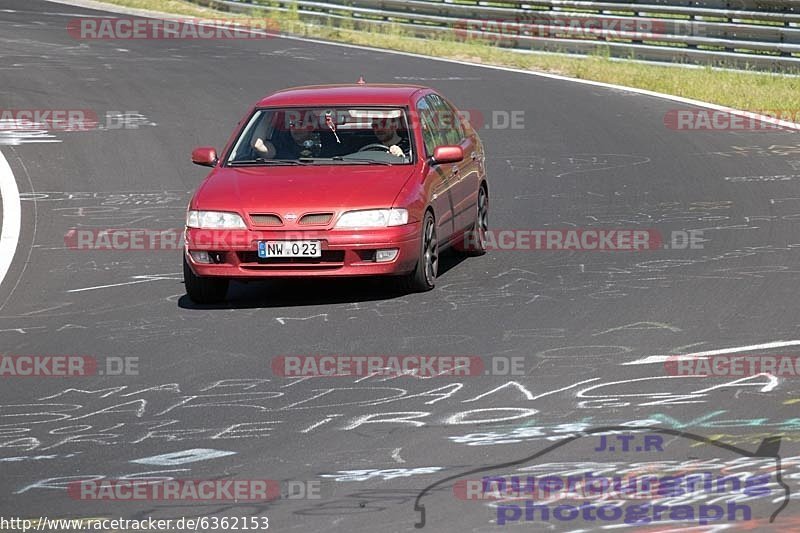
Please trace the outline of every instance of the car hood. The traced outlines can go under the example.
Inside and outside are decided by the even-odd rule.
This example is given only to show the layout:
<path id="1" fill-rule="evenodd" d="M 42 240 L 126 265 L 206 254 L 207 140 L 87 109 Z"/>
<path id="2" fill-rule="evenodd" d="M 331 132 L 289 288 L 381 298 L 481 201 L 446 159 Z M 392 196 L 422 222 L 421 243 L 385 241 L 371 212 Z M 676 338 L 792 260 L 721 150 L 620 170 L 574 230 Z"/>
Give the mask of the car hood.
<path id="1" fill-rule="evenodd" d="M 284 166 L 237 168 L 223 167 L 215 168 L 195 195 L 192 205 L 194 209 L 211 210 L 276 212 L 282 215 L 286 212 L 300 213 L 311 210 L 334 210 L 380 207 L 391 207 L 394 200 L 414 171 L 414 165 L 387 166 L 383 165 L 311 165 L 307 166 Z"/>

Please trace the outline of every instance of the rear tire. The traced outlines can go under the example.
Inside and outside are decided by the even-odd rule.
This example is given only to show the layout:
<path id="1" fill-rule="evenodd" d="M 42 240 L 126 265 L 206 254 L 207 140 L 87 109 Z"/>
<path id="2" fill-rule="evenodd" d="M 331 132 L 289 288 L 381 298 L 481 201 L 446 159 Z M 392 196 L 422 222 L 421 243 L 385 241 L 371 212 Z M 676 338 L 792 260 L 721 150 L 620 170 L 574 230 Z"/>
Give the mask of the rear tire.
<path id="1" fill-rule="evenodd" d="M 488 213 L 489 204 L 488 193 L 486 188 L 483 184 L 479 187 L 475 221 L 472 228 L 464 235 L 464 239 L 463 254 L 470 256 L 477 256 L 484 255 L 487 251 Z"/>
<path id="2" fill-rule="evenodd" d="M 408 292 L 421 292 L 428 291 L 434 288 L 439 264 L 439 249 L 435 221 L 431 212 L 427 211 L 423 219 L 420 242 L 420 247 L 419 258 L 414 270 L 401 279 L 401 287 Z"/>
<path id="3" fill-rule="evenodd" d="M 185 289 L 187 294 L 192 301 L 198 304 L 215 304 L 224 301 L 226 296 L 229 284 L 229 280 L 225 278 L 203 277 L 197 276 L 191 269 L 185 256 L 183 257 L 183 269 Z"/>

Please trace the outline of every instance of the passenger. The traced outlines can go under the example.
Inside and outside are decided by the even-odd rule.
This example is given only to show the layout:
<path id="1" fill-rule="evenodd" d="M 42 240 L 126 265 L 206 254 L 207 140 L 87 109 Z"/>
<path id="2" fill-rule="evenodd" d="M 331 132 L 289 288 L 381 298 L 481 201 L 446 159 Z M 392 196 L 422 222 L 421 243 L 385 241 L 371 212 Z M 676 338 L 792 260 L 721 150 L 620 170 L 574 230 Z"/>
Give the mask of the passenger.
<path id="1" fill-rule="evenodd" d="M 276 130 L 270 141 L 265 140 L 263 133 L 257 129 L 252 146 L 258 153 L 259 157 L 270 159 L 274 158 L 295 160 L 300 158 L 319 157 L 322 145 L 319 133 L 315 131 L 313 120 L 287 120 L 288 136 L 285 129 Z"/>

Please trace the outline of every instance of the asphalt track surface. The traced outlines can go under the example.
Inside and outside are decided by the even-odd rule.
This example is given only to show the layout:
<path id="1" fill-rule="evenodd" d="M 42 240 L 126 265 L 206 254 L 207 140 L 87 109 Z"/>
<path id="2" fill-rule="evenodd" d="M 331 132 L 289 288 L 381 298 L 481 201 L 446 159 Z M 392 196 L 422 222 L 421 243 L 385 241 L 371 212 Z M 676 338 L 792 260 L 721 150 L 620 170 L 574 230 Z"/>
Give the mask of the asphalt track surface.
<path id="1" fill-rule="evenodd" d="M 68 21 L 91 10 L 35 0 L 4 0 L 0 14 L 0 109 L 73 109 L 128 112 L 129 128 L 57 133 L 0 146 L 13 171 L 22 197 L 22 234 L 12 266 L 0 288 L 0 354 L 62 354 L 138 358 L 138 375 L 61 378 L 3 378 L 0 393 L 0 514 L 5 517 L 155 517 L 267 516 L 274 531 L 414 531 L 415 499 L 424 488 L 448 477 L 517 460 L 525 464 L 500 469 L 506 473 L 579 471 L 592 461 L 595 472 L 619 472 L 635 463 L 670 464 L 675 472 L 704 457 L 723 471 L 774 472 L 770 465 L 675 434 L 664 436 L 664 453 L 601 454 L 597 436 L 586 435 L 527 463 L 525 458 L 581 430 L 629 423 L 684 431 L 752 451 L 767 436 L 781 436 L 782 479 L 799 495 L 797 402 L 800 398 L 796 377 L 757 376 L 744 379 L 669 377 L 662 362 L 640 362 L 649 356 L 731 349 L 738 354 L 798 354 L 798 267 L 800 198 L 800 143 L 790 131 L 691 132 L 666 129 L 663 115 L 680 105 L 657 98 L 510 72 L 365 50 L 276 38 L 256 41 L 76 41 L 64 31 Z M 463 261 L 451 256 L 434 292 L 404 295 L 373 281 L 279 282 L 233 286 L 227 306 L 197 307 L 183 295 L 179 251 L 81 251 L 65 248 L 64 236 L 71 228 L 180 228 L 188 198 L 207 172 L 187 161 L 193 146 L 221 146 L 249 104 L 271 91 L 292 85 L 350 82 L 362 75 L 369 81 L 418 83 L 438 88 L 462 108 L 491 112 L 524 111 L 524 129 L 484 127 L 493 229 L 644 228 L 662 232 L 702 230 L 703 249 L 632 252 L 503 251 Z M 525 374 L 512 376 L 285 379 L 272 373 L 272 357 L 297 354 L 447 354 L 480 356 L 490 368 L 492 358 L 523 357 Z M 200 480 L 258 479 L 319 484 L 319 497 L 265 502 L 88 501 L 71 498 L 65 489 L 69 481 L 126 476 Z M 671 527 L 573 520 L 495 525 L 496 511 L 485 502 L 461 502 L 446 484 L 423 495 L 428 531 L 601 530 L 666 531 Z M 753 509 L 753 522 L 723 523 L 722 530 L 797 530 L 800 526 L 794 499 L 770 525 L 767 510 L 779 507 L 784 493 L 775 486 Z M 185 460 L 152 457 L 186 451 Z M 747 348 L 781 340 L 779 347 Z"/>

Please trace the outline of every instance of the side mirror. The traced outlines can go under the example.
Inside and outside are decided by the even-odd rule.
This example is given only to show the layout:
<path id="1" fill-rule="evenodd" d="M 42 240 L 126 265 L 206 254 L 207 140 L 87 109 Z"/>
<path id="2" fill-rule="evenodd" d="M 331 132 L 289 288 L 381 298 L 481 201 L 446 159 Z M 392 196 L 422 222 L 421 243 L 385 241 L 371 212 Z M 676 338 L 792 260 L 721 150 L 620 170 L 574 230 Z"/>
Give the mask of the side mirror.
<path id="1" fill-rule="evenodd" d="M 462 147 L 458 145 L 443 145 L 435 148 L 432 159 L 434 163 L 456 163 L 462 161 L 464 158 L 464 153 Z"/>
<path id="2" fill-rule="evenodd" d="M 193 150 L 192 155 L 192 162 L 197 165 L 213 167 L 217 164 L 218 158 L 215 148 L 211 147 L 200 147 Z"/>

